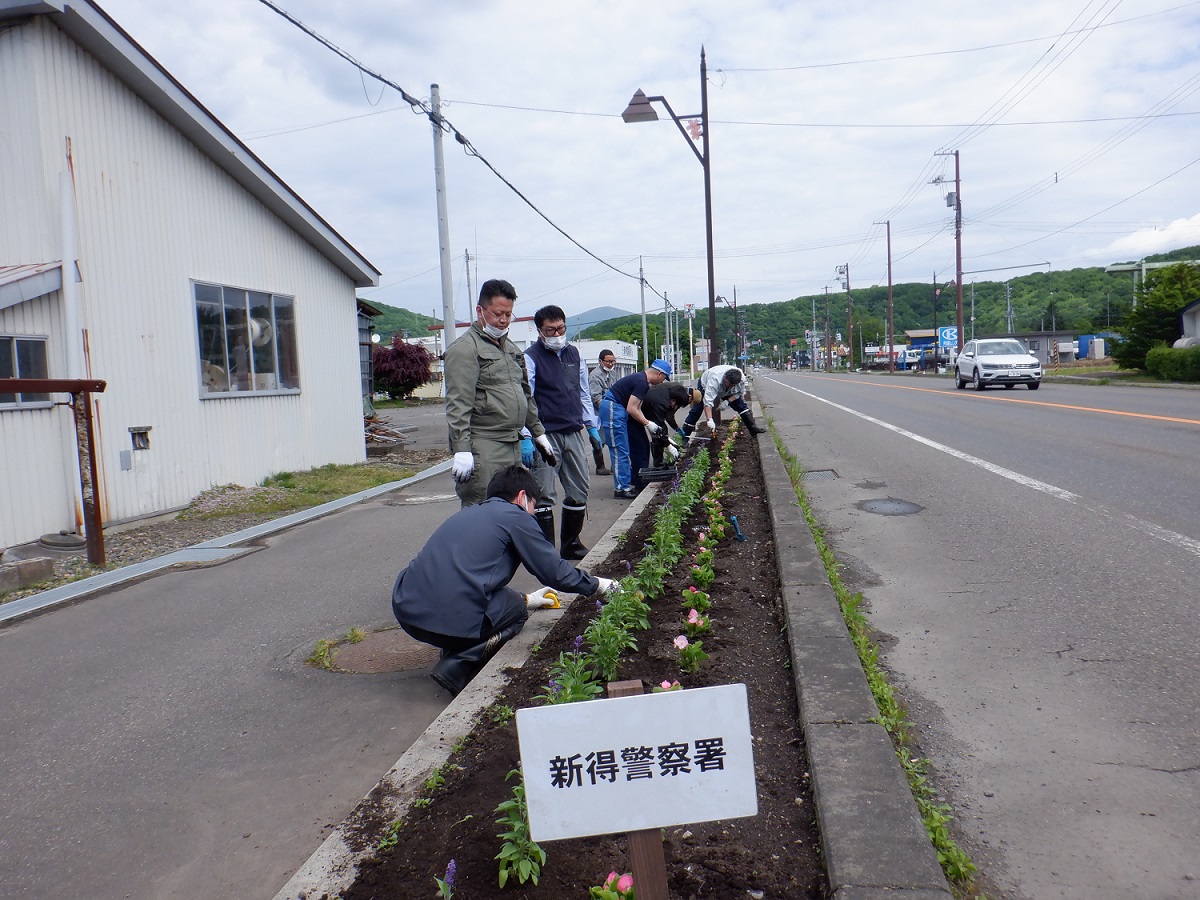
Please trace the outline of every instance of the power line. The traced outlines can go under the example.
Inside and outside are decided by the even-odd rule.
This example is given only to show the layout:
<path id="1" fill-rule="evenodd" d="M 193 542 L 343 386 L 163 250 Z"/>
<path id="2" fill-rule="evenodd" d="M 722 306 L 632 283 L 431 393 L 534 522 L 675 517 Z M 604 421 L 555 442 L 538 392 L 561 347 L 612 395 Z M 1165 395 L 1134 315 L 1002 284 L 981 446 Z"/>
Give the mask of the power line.
<path id="1" fill-rule="evenodd" d="M 490 163 L 452 123 L 426 103 L 411 96 L 400 85 L 361 63 L 348 53 L 275 4 L 272 0 L 258 0 L 263 4 L 365 74 L 398 92 L 414 113 L 426 115 L 432 124 L 452 135 L 468 156 L 473 156 L 482 163 L 515 194 L 556 231 L 594 260 L 623 276 L 645 282 L 644 277 L 626 272 L 608 262 L 591 251 L 554 222 Z M 656 295 L 661 296 L 655 289 L 647 284 Z"/>
<path id="2" fill-rule="evenodd" d="M 902 55 L 780 67 L 748 68 L 721 68 L 713 70 L 723 74 L 735 72 L 762 73 L 831 68 L 927 58 L 940 56 L 972 53 L 992 50 L 1049 40 L 1058 40 L 1065 36 L 1087 32 L 1169 13 L 1197 5 L 1200 0 L 1195 2 L 1187 3 L 1150 13 L 1088 27 L 1075 32 L 1068 31 L 1057 35 L 1048 35 L 983 46 Z"/>

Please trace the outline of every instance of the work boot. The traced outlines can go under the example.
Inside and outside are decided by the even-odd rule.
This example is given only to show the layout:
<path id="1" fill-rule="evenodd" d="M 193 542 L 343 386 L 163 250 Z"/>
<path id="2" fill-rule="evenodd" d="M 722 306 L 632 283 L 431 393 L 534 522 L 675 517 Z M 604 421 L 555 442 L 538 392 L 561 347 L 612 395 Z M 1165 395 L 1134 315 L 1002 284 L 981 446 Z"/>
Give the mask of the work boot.
<path id="1" fill-rule="evenodd" d="M 587 547 L 582 544 L 579 538 L 586 516 L 586 506 L 577 505 L 571 499 L 564 500 L 560 541 L 560 557 L 566 560 L 581 560 L 586 557 L 589 551 Z"/>
<path id="2" fill-rule="evenodd" d="M 524 618 L 491 636 L 486 640 L 462 650 L 453 652 L 445 652 L 433 668 L 431 676 L 438 684 L 450 692 L 453 696 L 457 696 L 505 643 L 522 630 L 524 623 Z"/>
<path id="3" fill-rule="evenodd" d="M 766 433 L 768 429 L 757 425 L 751 412 L 748 410 L 738 414 L 750 432 L 756 435 Z"/>
<path id="4" fill-rule="evenodd" d="M 593 450 L 593 454 L 596 467 L 596 475 L 611 475 L 611 471 L 604 466 L 604 461 L 603 450 L 596 446 Z"/>
<path id="5" fill-rule="evenodd" d="M 554 507 L 549 505 L 541 505 L 535 507 L 534 516 L 543 534 L 549 542 L 553 545 L 555 540 L 554 511 Z"/>

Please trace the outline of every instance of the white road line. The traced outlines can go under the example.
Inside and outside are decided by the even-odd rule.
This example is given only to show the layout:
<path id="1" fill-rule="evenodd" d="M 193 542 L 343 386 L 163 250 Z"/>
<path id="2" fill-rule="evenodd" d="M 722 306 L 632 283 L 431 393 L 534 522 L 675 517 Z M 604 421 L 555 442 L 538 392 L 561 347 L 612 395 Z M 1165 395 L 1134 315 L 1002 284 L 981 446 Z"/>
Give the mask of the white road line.
<path id="1" fill-rule="evenodd" d="M 1042 492 L 1069 503 L 1078 504 L 1097 513 L 1108 513 L 1101 507 L 1093 507 L 1081 502 L 1082 498 L 1071 492 L 1013 471 L 911 432 L 887 422 L 773 379 L 766 379 L 780 386 L 874 424 L 1022 485 Z M 1129 525 L 1149 536 L 1196 555 L 1200 557 L 1200 542 L 1186 536 L 1150 523 L 1128 514 L 1122 514 Z"/>
<path id="2" fill-rule="evenodd" d="M 1050 495 L 1065 502 L 1074 503 L 1080 499 L 1077 495 L 1071 492 L 1021 474 L 906 430 L 858 411 L 775 380 L 769 379 L 774 383 L 817 401 L 821 402 L 932 448 L 977 466 L 1007 479 Z"/>

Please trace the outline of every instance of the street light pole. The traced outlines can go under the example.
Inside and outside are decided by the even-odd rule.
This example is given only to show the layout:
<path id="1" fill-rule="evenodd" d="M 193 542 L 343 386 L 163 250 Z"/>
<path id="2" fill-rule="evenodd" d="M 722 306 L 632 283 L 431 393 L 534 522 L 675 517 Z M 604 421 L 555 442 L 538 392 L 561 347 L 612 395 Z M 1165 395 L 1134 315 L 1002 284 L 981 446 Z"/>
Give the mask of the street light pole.
<path id="1" fill-rule="evenodd" d="M 658 117 L 650 103 L 657 102 L 662 104 L 702 166 L 704 178 L 709 320 L 708 335 L 709 346 L 708 363 L 710 367 L 718 364 L 720 356 L 717 346 L 716 303 L 712 219 L 709 118 L 708 113 L 706 55 L 702 45 L 700 58 L 701 110 L 699 116 L 688 116 L 682 117 L 690 120 L 698 118 L 702 150 L 697 150 L 694 143 L 696 135 L 690 134 L 665 98 L 660 95 L 647 97 L 641 89 L 635 92 L 622 116 L 624 123 L 657 121 Z"/>

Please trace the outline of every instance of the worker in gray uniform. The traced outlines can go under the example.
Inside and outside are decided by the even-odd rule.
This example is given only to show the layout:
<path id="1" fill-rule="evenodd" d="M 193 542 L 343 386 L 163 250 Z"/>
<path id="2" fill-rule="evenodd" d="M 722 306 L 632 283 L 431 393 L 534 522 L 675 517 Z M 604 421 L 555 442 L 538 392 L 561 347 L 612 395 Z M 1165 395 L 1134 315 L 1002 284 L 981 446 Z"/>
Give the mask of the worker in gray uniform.
<path id="1" fill-rule="evenodd" d="M 399 573 L 392 591 L 392 610 L 402 629 L 414 639 L 440 648 L 442 653 L 430 676 L 456 696 L 508 640 L 520 632 L 526 621 L 529 607 L 548 605 L 545 599 L 550 590 L 587 594 L 614 589 L 616 581 L 595 577 L 563 560 L 545 538 L 532 515 L 540 493 L 535 477 L 520 464 L 501 469 L 491 478 L 483 502 L 464 507 L 442 523 L 407 567 Z M 506 587 L 522 564 L 546 587 L 528 596 Z"/>
<path id="2" fill-rule="evenodd" d="M 685 435 L 691 436 L 702 414 L 711 432 L 715 430 L 714 410 L 725 401 L 741 418 L 750 432 L 755 435 L 765 433 L 768 429 L 758 426 L 751 411 L 746 405 L 743 398 L 745 385 L 743 373 L 737 366 L 722 365 L 709 368 L 702 374 L 696 387 L 702 398 L 692 404 L 682 429 Z"/>
<path id="3" fill-rule="evenodd" d="M 454 454 L 451 471 L 462 507 L 483 501 L 491 475 L 503 468 L 521 462 L 521 429 L 527 429 L 533 443 L 548 465 L 558 463 L 539 418 L 520 349 L 507 336 L 517 294 L 510 282 L 494 278 L 481 285 L 476 320 L 465 333 L 447 347 L 444 359 L 449 450 Z"/>

